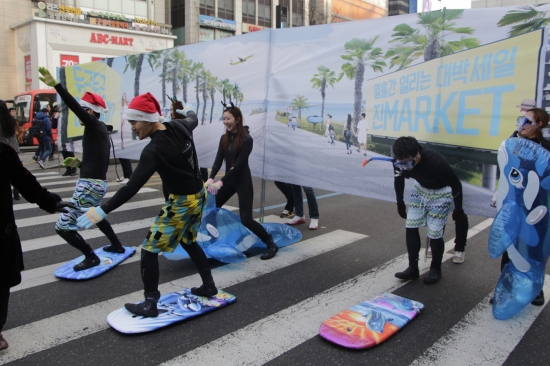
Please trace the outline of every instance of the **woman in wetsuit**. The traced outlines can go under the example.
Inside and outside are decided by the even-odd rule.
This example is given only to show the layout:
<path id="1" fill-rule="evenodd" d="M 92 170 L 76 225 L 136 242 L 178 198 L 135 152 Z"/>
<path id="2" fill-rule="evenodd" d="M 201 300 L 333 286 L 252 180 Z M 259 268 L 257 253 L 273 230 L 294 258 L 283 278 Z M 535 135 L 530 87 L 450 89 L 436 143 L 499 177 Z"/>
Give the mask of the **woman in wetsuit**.
<path id="1" fill-rule="evenodd" d="M 254 233 L 267 245 L 268 249 L 260 258 L 264 260 L 273 258 L 279 249 L 274 242 L 272 236 L 266 232 L 262 225 L 255 221 L 252 216 L 253 200 L 253 187 L 250 169 L 248 163 L 248 159 L 253 147 L 253 140 L 248 131 L 247 127 L 243 126 L 243 118 L 241 110 L 232 104 L 230 105 L 224 104 L 223 121 L 227 132 L 221 136 L 219 147 L 209 178 L 205 184 L 210 193 L 216 195 L 216 206 L 220 209 L 236 192 L 239 200 L 239 211 L 242 224 Z M 218 182 L 214 183 L 213 179 L 219 171 L 225 159 L 225 174 Z"/>

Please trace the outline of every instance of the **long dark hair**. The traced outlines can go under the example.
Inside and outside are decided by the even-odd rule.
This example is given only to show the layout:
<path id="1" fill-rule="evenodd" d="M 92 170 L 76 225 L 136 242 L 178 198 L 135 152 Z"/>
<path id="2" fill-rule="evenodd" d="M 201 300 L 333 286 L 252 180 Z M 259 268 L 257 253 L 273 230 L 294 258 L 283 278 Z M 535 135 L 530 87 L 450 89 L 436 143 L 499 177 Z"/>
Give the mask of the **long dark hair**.
<path id="1" fill-rule="evenodd" d="M 239 151 L 241 150 L 244 139 L 249 132 L 244 128 L 243 124 L 244 120 L 241 110 L 236 106 L 232 106 L 224 109 L 223 113 L 226 112 L 230 113 L 235 119 L 236 123 L 235 136 L 234 149 L 233 160 L 235 161 Z M 227 156 L 228 147 L 233 134 L 232 132 L 226 131 L 225 135 L 223 136 L 222 145 L 224 156 Z M 222 113 L 222 119 L 223 115 Z"/>
<path id="2" fill-rule="evenodd" d="M 12 137 L 15 133 L 15 124 L 16 122 L 13 117 L 12 117 L 6 104 L 3 100 L 0 100 L 0 132 L 3 137 L 8 138 Z"/>
<path id="3" fill-rule="evenodd" d="M 534 116 L 534 120 L 533 122 L 538 124 L 539 122 L 543 124 L 535 131 L 536 138 L 539 142 L 540 143 L 544 138 L 542 132 L 542 128 L 546 128 L 548 126 L 549 120 L 549 115 L 546 110 L 545 110 L 541 108 L 532 108 L 534 109 L 530 109 L 526 112 L 533 112 Z"/>
<path id="4" fill-rule="evenodd" d="M 352 120 L 351 114 L 348 114 L 346 127 L 349 129 L 351 128 L 351 124 Z"/>

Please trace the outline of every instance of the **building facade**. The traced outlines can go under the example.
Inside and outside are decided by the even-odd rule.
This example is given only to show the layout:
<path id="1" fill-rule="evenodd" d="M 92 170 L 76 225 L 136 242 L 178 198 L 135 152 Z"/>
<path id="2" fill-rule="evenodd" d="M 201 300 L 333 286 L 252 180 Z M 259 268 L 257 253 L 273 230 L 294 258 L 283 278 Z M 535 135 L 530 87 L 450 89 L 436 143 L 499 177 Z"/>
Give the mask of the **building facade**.
<path id="1" fill-rule="evenodd" d="M 519 6 L 537 4 L 541 4 L 548 3 L 548 0 L 471 0 L 471 8 L 485 8 L 498 7 Z"/>
<path id="2" fill-rule="evenodd" d="M 0 56 L 0 99 L 12 99 L 14 95 L 26 90 L 46 88 L 39 80 L 37 70 L 39 66 L 47 67 L 55 76 L 57 67 L 89 62 L 109 57 L 123 56 L 173 47 L 175 37 L 171 33 L 171 26 L 165 22 L 165 1 L 135 0 L 109 1 L 105 0 L 50 0 L 42 1 L 20 0 L 1 0 L 0 5 L 0 23 L 1 27 L 0 44 L 4 51 Z"/>
<path id="3" fill-rule="evenodd" d="M 377 18 L 387 16 L 387 0 L 166 0 L 170 1 L 172 33 L 177 36 L 176 45 L 188 44 L 208 41 L 261 30 L 268 28 L 277 28 L 276 20 L 277 16 L 276 11 L 278 4 L 287 8 L 287 18 L 282 27 L 294 27 L 323 24 L 345 21 Z"/>

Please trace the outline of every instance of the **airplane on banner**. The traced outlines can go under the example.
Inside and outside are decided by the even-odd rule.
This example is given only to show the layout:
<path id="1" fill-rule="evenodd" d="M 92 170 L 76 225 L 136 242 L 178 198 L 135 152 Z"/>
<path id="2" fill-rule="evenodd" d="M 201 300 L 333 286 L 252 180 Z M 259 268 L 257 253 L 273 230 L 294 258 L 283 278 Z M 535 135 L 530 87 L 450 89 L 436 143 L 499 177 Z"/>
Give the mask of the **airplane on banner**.
<path id="1" fill-rule="evenodd" d="M 246 57 L 242 58 L 238 57 L 238 60 L 240 61 L 233 61 L 231 58 L 230 61 L 230 65 L 236 65 L 242 63 L 246 62 L 245 61 L 253 56 L 253 55 L 253 54 Z"/>

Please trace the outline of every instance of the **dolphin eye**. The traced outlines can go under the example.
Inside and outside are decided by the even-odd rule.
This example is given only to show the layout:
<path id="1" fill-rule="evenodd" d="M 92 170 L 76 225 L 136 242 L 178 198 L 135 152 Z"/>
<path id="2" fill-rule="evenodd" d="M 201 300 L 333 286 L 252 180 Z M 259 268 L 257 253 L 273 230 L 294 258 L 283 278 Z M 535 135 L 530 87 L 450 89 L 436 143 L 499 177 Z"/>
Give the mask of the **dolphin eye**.
<path id="1" fill-rule="evenodd" d="M 523 182 L 523 177 L 520 171 L 514 168 L 511 169 L 509 176 L 509 180 L 513 186 L 514 186 L 519 189 L 523 189 L 524 188 L 522 184 Z"/>

